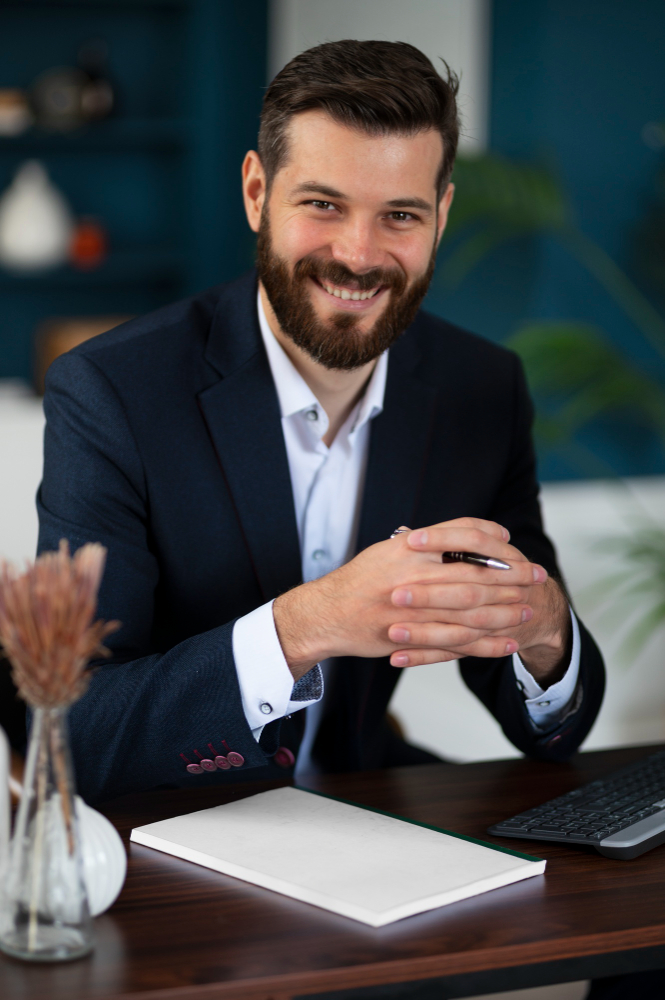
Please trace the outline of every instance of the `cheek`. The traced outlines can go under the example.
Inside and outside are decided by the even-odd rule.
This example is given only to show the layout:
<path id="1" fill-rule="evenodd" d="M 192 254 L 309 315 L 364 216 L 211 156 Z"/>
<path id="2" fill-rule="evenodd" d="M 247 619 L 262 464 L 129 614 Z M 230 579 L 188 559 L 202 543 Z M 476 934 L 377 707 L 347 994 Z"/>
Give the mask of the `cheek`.
<path id="1" fill-rule="evenodd" d="M 329 243 L 327 228 L 322 222 L 305 219 L 301 217 L 296 217 L 285 221 L 277 230 L 273 226 L 273 245 L 276 252 L 286 259 L 295 262 L 310 254 L 325 248 Z"/>
<path id="2" fill-rule="evenodd" d="M 426 271 L 430 261 L 434 242 L 434 236 L 430 239 L 415 235 L 411 238 L 401 238 L 392 249 L 392 254 L 410 280 L 417 278 Z"/>

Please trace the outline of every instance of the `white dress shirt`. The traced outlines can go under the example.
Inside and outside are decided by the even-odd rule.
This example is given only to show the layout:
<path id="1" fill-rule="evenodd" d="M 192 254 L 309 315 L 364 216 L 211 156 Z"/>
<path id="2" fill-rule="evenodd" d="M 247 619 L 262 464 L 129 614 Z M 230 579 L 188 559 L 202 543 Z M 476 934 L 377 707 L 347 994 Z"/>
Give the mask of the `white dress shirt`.
<path id="1" fill-rule="evenodd" d="M 329 425 L 327 415 L 270 330 L 259 295 L 257 305 L 261 332 L 277 392 L 291 480 L 301 553 L 303 581 L 312 581 L 342 565 L 354 555 L 369 445 L 370 421 L 382 411 L 389 353 L 380 356 L 363 396 L 328 448 L 323 441 Z M 295 686 L 275 630 L 271 601 L 236 621 L 233 632 L 233 650 L 245 716 L 257 741 L 266 723 L 310 706 L 296 767 L 297 774 L 311 769 L 310 753 L 322 711 L 325 678 L 334 668 L 334 660 L 325 661 L 311 670 Z M 515 653 L 513 659 L 515 674 L 534 728 L 545 731 L 555 725 L 570 708 L 577 684 L 580 642 L 578 624 L 571 610 L 573 629 L 573 648 L 570 666 L 563 678 L 544 692 Z"/>

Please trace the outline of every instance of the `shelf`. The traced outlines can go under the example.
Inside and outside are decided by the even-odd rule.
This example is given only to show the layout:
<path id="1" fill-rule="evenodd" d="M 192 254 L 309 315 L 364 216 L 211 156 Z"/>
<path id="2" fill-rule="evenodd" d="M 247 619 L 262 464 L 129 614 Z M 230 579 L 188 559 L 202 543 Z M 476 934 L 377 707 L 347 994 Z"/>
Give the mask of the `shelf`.
<path id="1" fill-rule="evenodd" d="M 30 9 L 42 7 L 50 8 L 57 7 L 84 7 L 91 9 L 109 7 L 124 8 L 128 7 L 169 8 L 186 8 L 196 0 L 31 0 Z M 27 0 L 1 0 L 4 6 L 25 8 Z"/>
<path id="2" fill-rule="evenodd" d="M 162 149 L 180 149 L 190 139 L 191 123 L 185 119 L 124 119 L 118 118 L 85 126 L 67 133 L 46 132 L 34 127 L 20 135 L 11 137 L 0 136 L 0 152 L 62 152 L 91 150 Z"/>
<path id="3" fill-rule="evenodd" d="M 83 271 L 66 266 L 30 274 L 15 273 L 0 269 L 0 289 L 7 291 L 24 291 L 40 288 L 73 288 L 139 284 L 155 284 L 178 280 L 183 276 L 184 256 L 174 250 L 155 248 L 122 250 L 111 253 L 105 262 L 95 270 Z"/>

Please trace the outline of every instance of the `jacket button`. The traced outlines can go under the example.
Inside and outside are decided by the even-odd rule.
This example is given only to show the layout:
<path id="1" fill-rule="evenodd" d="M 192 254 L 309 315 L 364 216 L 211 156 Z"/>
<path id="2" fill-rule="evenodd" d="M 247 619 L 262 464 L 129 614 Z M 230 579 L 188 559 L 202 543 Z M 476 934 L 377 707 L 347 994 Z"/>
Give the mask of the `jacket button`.
<path id="1" fill-rule="evenodd" d="M 218 768 L 226 770 L 230 769 L 231 765 L 228 759 L 224 756 L 220 755 L 215 757 L 215 761 L 214 761 Z"/>
<path id="2" fill-rule="evenodd" d="M 194 774 L 199 774 L 204 773 L 203 767 L 199 764 L 188 764 L 186 767 L 187 772 Z"/>
<path id="3" fill-rule="evenodd" d="M 295 762 L 295 757 L 291 750 L 286 747 L 279 747 L 274 756 L 274 760 L 277 765 L 283 768 L 288 768 L 293 766 Z"/>
<path id="4" fill-rule="evenodd" d="M 213 771 L 217 770 L 217 765 L 213 760 L 209 759 L 202 759 L 200 762 L 200 766 L 206 771 Z"/>
<path id="5" fill-rule="evenodd" d="M 243 756 L 236 752 L 232 751 L 227 754 L 227 759 L 230 764 L 235 767 L 239 767 L 243 765 L 245 761 Z"/>

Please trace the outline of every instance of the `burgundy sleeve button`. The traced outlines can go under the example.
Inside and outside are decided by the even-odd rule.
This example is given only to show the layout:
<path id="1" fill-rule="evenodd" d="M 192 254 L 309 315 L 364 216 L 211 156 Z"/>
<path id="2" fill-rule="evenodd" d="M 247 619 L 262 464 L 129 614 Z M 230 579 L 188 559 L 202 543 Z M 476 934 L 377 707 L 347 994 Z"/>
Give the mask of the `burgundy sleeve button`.
<path id="1" fill-rule="evenodd" d="M 295 758 L 294 755 L 290 749 L 284 746 L 278 748 L 274 756 L 274 760 L 277 765 L 283 768 L 288 768 L 293 766 L 295 762 Z"/>
<path id="2" fill-rule="evenodd" d="M 230 764 L 235 767 L 239 767 L 243 765 L 245 761 L 243 756 L 236 752 L 232 751 L 227 754 L 227 759 Z"/>
<path id="3" fill-rule="evenodd" d="M 213 760 L 209 759 L 200 759 L 200 765 L 204 770 L 209 772 L 217 770 L 217 765 Z"/>
<path id="4" fill-rule="evenodd" d="M 189 764 L 185 767 L 187 771 L 192 774 L 199 774 L 204 773 L 204 768 L 199 764 Z"/>
<path id="5" fill-rule="evenodd" d="M 228 770 L 232 766 L 226 756 L 221 755 L 215 756 L 215 763 L 219 769 Z"/>

